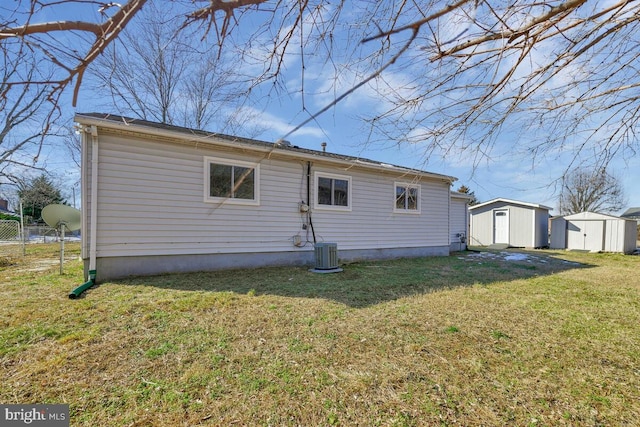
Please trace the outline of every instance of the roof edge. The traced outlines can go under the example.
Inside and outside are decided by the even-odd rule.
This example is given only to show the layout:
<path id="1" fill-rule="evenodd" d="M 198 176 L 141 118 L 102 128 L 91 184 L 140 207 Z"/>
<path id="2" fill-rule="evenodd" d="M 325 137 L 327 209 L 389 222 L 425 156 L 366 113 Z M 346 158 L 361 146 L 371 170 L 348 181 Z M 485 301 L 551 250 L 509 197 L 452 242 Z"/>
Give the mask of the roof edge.
<path id="1" fill-rule="evenodd" d="M 451 197 L 463 198 L 469 200 L 471 200 L 475 197 L 473 196 L 468 194 L 455 191 L 451 191 L 450 194 Z"/>
<path id="2" fill-rule="evenodd" d="M 412 174 L 445 181 L 451 184 L 459 179 L 452 176 L 425 171 L 352 156 L 343 155 L 293 146 L 280 146 L 270 142 L 240 137 L 171 125 L 162 124 L 140 119 L 129 118 L 113 114 L 93 113 L 76 113 L 74 119 L 77 123 L 122 129 L 160 136 L 192 141 L 207 142 L 212 144 L 238 148 L 239 144 L 245 148 L 249 147 L 255 151 L 264 153 L 277 152 L 283 155 L 303 159 L 321 160 L 344 165 L 350 167 L 357 166 L 380 171 L 391 171 L 406 174 Z M 213 142 L 212 138 L 217 138 Z"/>
<path id="3" fill-rule="evenodd" d="M 501 202 L 518 205 L 536 208 L 549 210 L 550 212 L 553 208 L 545 205 L 527 202 L 519 201 L 511 199 L 501 198 L 496 198 L 485 202 L 469 207 L 470 211 L 471 210 L 483 207 L 493 203 Z"/>
<path id="4" fill-rule="evenodd" d="M 627 218 L 619 216 L 588 211 L 583 212 L 575 213 L 574 214 L 562 216 L 563 219 L 575 220 L 579 219 L 586 220 L 593 220 L 614 219 L 628 221 L 636 222 L 636 220 L 632 218 Z"/>

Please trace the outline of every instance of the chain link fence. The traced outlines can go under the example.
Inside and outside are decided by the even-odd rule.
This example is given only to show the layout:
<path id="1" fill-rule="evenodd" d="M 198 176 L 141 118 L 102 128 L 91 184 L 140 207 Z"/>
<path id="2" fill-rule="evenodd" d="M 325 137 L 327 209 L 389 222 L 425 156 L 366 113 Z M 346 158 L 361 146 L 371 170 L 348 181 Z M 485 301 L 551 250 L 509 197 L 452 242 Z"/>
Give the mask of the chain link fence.
<path id="1" fill-rule="evenodd" d="M 48 243 L 55 242 L 59 241 L 59 233 L 57 229 L 44 225 L 34 225 L 30 226 L 24 226 L 24 238 L 26 243 Z"/>
<path id="2" fill-rule="evenodd" d="M 0 220 L 0 257 L 3 262 L 10 263 L 11 261 L 24 255 L 24 241 L 22 237 L 21 228 L 19 221 L 13 220 Z"/>
<path id="3" fill-rule="evenodd" d="M 20 222 L 15 220 L 0 220 L 0 264 L 10 264 L 17 259 L 23 257 L 25 253 L 25 244 L 36 243 L 48 243 L 59 242 L 60 238 L 59 230 L 45 225 L 37 225 L 25 226 L 22 232 Z M 79 240 L 79 232 L 74 232 L 65 234 L 65 241 L 70 241 Z"/>

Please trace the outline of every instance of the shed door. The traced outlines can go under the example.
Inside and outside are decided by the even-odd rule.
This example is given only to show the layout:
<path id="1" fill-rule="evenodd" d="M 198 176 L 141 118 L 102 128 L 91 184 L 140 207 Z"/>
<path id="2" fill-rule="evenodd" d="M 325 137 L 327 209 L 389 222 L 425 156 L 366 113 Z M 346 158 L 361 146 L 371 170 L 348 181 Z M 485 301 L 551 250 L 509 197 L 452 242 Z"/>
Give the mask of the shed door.
<path id="1" fill-rule="evenodd" d="M 598 252 L 603 250 L 604 229 L 604 221 L 583 221 L 576 220 L 568 222 L 567 233 L 567 249 L 587 250 L 593 252 Z"/>
<path id="2" fill-rule="evenodd" d="M 495 210 L 494 213 L 494 244 L 509 244 L 509 210 Z"/>

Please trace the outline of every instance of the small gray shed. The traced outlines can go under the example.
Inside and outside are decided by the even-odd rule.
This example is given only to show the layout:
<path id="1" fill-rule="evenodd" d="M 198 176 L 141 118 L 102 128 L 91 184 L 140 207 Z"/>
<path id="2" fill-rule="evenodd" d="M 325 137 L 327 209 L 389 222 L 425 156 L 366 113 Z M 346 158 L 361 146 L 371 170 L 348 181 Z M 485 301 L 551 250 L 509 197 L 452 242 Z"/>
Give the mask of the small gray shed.
<path id="1" fill-rule="evenodd" d="M 469 244 L 478 246 L 501 245 L 516 247 L 540 248 L 548 246 L 548 228 L 549 212 L 552 208 L 544 205 L 499 198 L 490 201 L 469 207 L 470 217 L 470 235 Z"/>
<path id="2" fill-rule="evenodd" d="M 633 253 L 636 248 L 636 221 L 609 215 L 590 212 L 583 212 L 576 214 L 553 218 L 551 222 L 551 242 L 550 247 L 556 249 L 583 250 L 593 252 L 620 252 L 628 254 Z"/>

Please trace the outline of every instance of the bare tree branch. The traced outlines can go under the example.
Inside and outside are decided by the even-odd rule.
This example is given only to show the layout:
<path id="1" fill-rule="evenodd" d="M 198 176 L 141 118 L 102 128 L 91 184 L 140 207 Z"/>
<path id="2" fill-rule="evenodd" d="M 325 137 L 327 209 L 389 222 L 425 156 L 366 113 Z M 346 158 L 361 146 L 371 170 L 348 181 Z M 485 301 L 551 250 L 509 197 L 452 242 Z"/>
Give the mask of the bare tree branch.
<path id="1" fill-rule="evenodd" d="M 563 182 L 562 189 L 559 199 L 559 207 L 561 214 L 565 215 L 583 212 L 608 213 L 615 212 L 623 208 L 624 202 L 624 197 L 622 188 L 617 178 L 608 173 L 605 169 L 596 170 L 580 169 L 578 168 L 571 171 L 564 177 Z"/>
<path id="2" fill-rule="evenodd" d="M 0 165 L 2 165 L 2 176 L 10 177 L 14 172 L 9 169 L 13 165 L 22 165 L 26 164 L 15 155 L 33 145 L 38 148 L 36 152 L 31 154 L 33 162 L 30 166 L 36 163 L 43 139 L 47 132 L 40 124 L 41 116 L 41 108 L 47 99 L 47 90 L 46 86 L 24 85 L 13 86 L 12 81 L 23 76 L 27 79 L 34 79 L 37 74 L 37 63 L 33 62 L 31 55 L 27 53 L 10 54 L 6 49 L 0 49 Z"/>
<path id="3" fill-rule="evenodd" d="M 3 28 L 0 32 L 0 40 L 12 37 L 23 37 L 36 34 L 49 33 L 53 33 L 59 31 L 81 31 L 93 33 L 97 37 L 103 36 L 104 32 L 104 26 L 92 23 L 81 21 L 59 21 L 57 22 L 48 22 L 32 24 L 10 28 Z"/>
<path id="4" fill-rule="evenodd" d="M 418 33 L 416 28 L 412 36 L 402 49 L 383 66 L 374 72 L 373 74 L 362 80 L 356 85 L 339 96 L 334 100 L 316 113 L 312 115 L 287 133 L 283 138 L 284 139 L 295 132 L 308 123 L 314 120 L 319 116 L 340 102 L 348 96 L 369 82 L 377 77 L 387 68 L 396 62 L 399 57 L 410 47 Z"/>
<path id="5" fill-rule="evenodd" d="M 299 97 L 304 119 L 287 137 L 366 86 L 368 90 L 377 92 L 369 116 L 359 115 L 368 123 L 370 138 L 393 144 L 420 143 L 428 156 L 466 153 L 478 161 L 492 156 L 499 138 L 509 129 L 514 142 L 509 155 L 556 156 L 570 149 L 575 154 L 565 162 L 583 162 L 587 157 L 600 164 L 624 152 L 632 154 L 638 152 L 640 43 L 640 3 L 636 0 L 617 0 L 613 3 L 583 0 L 517 0 L 506 2 L 483 0 L 429 0 L 422 2 L 399 0 L 332 2 L 328 0 L 209 0 L 203 8 L 198 2 L 173 0 L 183 6 L 181 30 L 196 29 L 203 45 L 217 47 L 218 60 L 232 59 L 238 62 L 233 75 L 246 84 L 246 94 L 259 91 L 265 103 L 272 94 Z M 7 53 L 28 49 L 55 73 L 49 81 L 38 75 L 10 81 L 0 95 L 3 99 L 18 93 L 20 85 L 48 85 L 50 103 L 55 106 L 66 87 L 74 85 L 74 106 L 87 68 L 100 57 L 144 6 L 147 0 L 129 0 L 120 5 L 93 0 L 60 0 L 53 2 L 16 0 L 14 11 L 4 5 L 5 16 L 0 16 L 0 42 Z M 79 21 L 74 16 L 54 22 L 40 22 L 41 12 L 66 6 L 91 5 L 100 8 L 98 20 Z M 308 113 L 308 97 L 327 94 L 334 98 L 316 113 Z M 132 107 L 146 104 L 144 97 L 130 97 L 126 102 Z M 296 67 L 298 88 L 290 87 L 292 66 Z M 113 91 L 116 97 L 128 89 L 125 82 Z M 320 77 L 329 83 L 321 87 L 309 77 Z M 162 69 L 153 82 L 157 87 Z M 269 89 L 257 88 L 268 81 Z"/>

